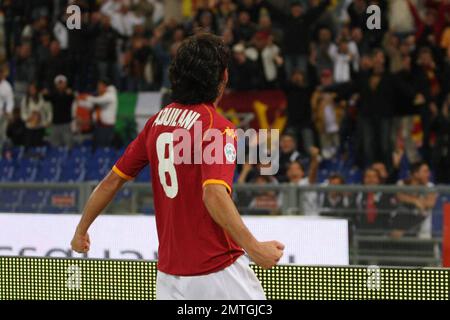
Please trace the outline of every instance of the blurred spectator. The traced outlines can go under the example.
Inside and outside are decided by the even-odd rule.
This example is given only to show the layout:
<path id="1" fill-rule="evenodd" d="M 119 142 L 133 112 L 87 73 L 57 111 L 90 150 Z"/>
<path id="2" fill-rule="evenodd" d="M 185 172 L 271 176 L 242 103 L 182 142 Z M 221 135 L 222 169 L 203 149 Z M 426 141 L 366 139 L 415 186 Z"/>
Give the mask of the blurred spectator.
<path id="1" fill-rule="evenodd" d="M 398 149 L 393 152 L 392 157 L 392 167 L 390 171 L 389 171 L 384 163 L 380 162 L 376 162 L 372 164 L 371 168 L 377 171 L 380 178 L 381 184 L 389 185 L 396 184 L 398 180 L 400 169 L 402 158 L 403 160 L 404 153 L 403 149 Z"/>
<path id="2" fill-rule="evenodd" d="M 285 132 L 287 133 L 282 134 L 280 138 L 280 149 L 276 159 L 274 161 L 279 161 L 279 170 L 276 176 L 280 182 L 287 182 L 287 175 L 286 177 L 287 170 L 291 163 L 300 160 L 300 154 L 297 148 L 297 142 L 296 138 L 294 134 L 289 132 Z"/>
<path id="3" fill-rule="evenodd" d="M 422 238 L 431 238 L 432 226 L 432 212 L 437 200 L 437 193 L 408 193 L 400 193 L 396 195 L 399 203 L 399 207 L 396 211 L 396 214 L 393 218 L 393 230 L 391 235 L 397 238 L 406 235 L 416 235 Z M 399 181 L 398 185 L 420 186 L 427 187 L 432 187 L 433 184 L 430 180 L 431 173 L 428 165 L 424 162 L 419 162 L 412 165 L 410 169 L 410 177 L 402 181 Z"/>
<path id="4" fill-rule="evenodd" d="M 330 0 L 314 1 L 312 6 L 307 10 L 305 10 L 304 5 L 301 1 L 297 0 L 295 1 L 291 1 L 290 14 L 287 14 L 276 7 L 267 3 L 268 8 L 269 8 L 274 19 L 282 26 L 284 35 L 284 47 L 286 74 L 290 75 L 296 68 L 304 72 L 306 72 L 309 50 L 311 27 L 324 11 L 330 2 Z"/>
<path id="5" fill-rule="evenodd" d="M 146 32 L 150 31 L 153 27 L 154 26 L 153 17 L 155 11 L 155 7 L 153 3 L 151 1 L 147 0 L 135 0 L 133 4 L 132 5 L 132 10 L 137 13 L 136 14 L 138 18 L 143 19 L 143 25 L 144 29 Z"/>
<path id="6" fill-rule="evenodd" d="M 215 18 L 215 16 L 211 10 L 207 9 L 202 9 L 204 10 L 198 10 L 196 17 L 194 19 L 194 32 L 199 31 L 209 33 L 217 33 L 216 23 Z"/>
<path id="7" fill-rule="evenodd" d="M 386 193 L 369 191 L 367 192 L 359 192 L 355 198 L 355 204 L 357 212 L 356 219 L 356 227 L 357 229 L 372 233 L 382 233 L 389 228 L 389 225 L 391 217 L 391 211 L 393 207 L 392 198 L 393 197 Z M 380 177 L 377 171 L 370 168 L 365 170 L 364 174 L 363 183 L 366 186 L 376 186 L 380 185 L 381 181 Z"/>
<path id="8" fill-rule="evenodd" d="M 266 168 L 270 167 L 270 163 L 266 164 L 263 164 L 259 162 L 255 165 L 251 164 L 247 162 L 243 164 L 238 178 L 237 183 L 241 184 L 248 183 L 254 181 L 257 177 L 262 175 L 261 170 L 262 168 Z M 278 183 L 277 179 L 273 176 L 267 176 L 272 184 L 278 184 Z"/>
<path id="9" fill-rule="evenodd" d="M 318 34 L 318 41 L 312 45 L 312 58 L 317 71 L 318 77 L 322 71 L 326 69 L 334 70 L 334 63 L 332 58 L 330 54 L 333 50 L 331 49 L 335 47 L 335 45 L 333 42 L 333 36 L 330 28 L 324 26 L 319 29 Z"/>
<path id="10" fill-rule="evenodd" d="M 257 22 L 260 16 L 260 13 L 262 10 L 266 5 L 266 3 L 260 0 L 241 0 L 243 1 L 239 1 L 239 10 L 245 10 L 249 15 L 250 19 L 253 23 Z"/>
<path id="11" fill-rule="evenodd" d="M 375 50 L 372 57 L 373 68 L 368 72 L 362 72 L 356 82 L 360 96 L 359 105 L 359 112 L 358 125 L 362 141 L 364 160 L 365 165 L 370 165 L 376 161 L 381 161 L 389 168 L 391 167 L 392 141 L 392 134 L 391 136 L 394 104 L 395 84 L 390 73 L 385 70 L 385 56 L 382 50 Z"/>
<path id="12" fill-rule="evenodd" d="M 431 45 L 433 46 L 439 43 L 445 22 L 445 8 L 448 4 L 447 1 L 441 1 L 441 5 L 437 8 L 428 7 L 426 9 L 424 18 L 421 17 L 416 7 L 411 0 L 408 0 L 409 8 L 412 15 L 413 15 L 416 28 L 415 27 L 416 32 L 415 35 L 417 42 L 419 46 L 426 46 Z"/>
<path id="13" fill-rule="evenodd" d="M 296 161 L 289 163 L 286 174 L 290 184 L 300 186 L 309 186 L 315 184 L 317 181 L 317 177 L 319 166 L 319 158 L 320 150 L 315 147 L 311 147 L 310 152 L 310 160 L 308 176 L 305 178 L 305 171 L 303 166 L 300 161 Z M 300 196 L 300 212 L 305 215 L 318 215 L 318 196 L 316 191 L 303 191 Z"/>
<path id="14" fill-rule="evenodd" d="M 39 65 L 39 71 L 37 79 L 39 81 L 38 85 L 43 88 L 50 89 L 56 76 L 60 74 L 65 74 L 65 75 L 69 73 L 69 63 L 65 56 L 61 53 L 60 44 L 56 40 L 51 42 L 50 47 L 50 53 L 48 57 Z"/>
<path id="15" fill-rule="evenodd" d="M 423 72 L 426 76 L 426 80 L 424 86 L 424 90 L 427 94 L 426 99 L 426 105 L 421 110 L 421 115 L 423 135 L 423 140 L 422 145 L 424 160 L 430 163 L 431 151 L 431 123 L 438 113 L 440 101 L 442 93 L 442 87 L 440 82 L 441 78 L 441 73 L 434 59 L 431 49 L 427 47 L 424 47 L 419 50 L 417 61 L 419 68 L 418 72 Z"/>
<path id="16" fill-rule="evenodd" d="M 274 44 L 271 36 L 263 32 L 257 32 L 252 40 L 251 46 L 245 52 L 248 59 L 252 60 L 253 62 L 257 63 L 258 69 L 262 71 L 262 86 L 257 89 L 272 89 L 278 87 L 279 73 L 279 69 L 283 64 L 283 59 L 280 55 L 280 48 Z"/>
<path id="17" fill-rule="evenodd" d="M 413 70 L 411 58 L 408 54 L 401 57 L 402 68 L 394 76 L 396 84 L 404 89 L 396 93 L 395 100 L 395 116 L 393 128 L 393 133 L 394 141 L 405 149 L 408 160 L 412 163 L 419 161 L 419 156 L 415 141 L 413 139 L 412 134 L 415 116 L 420 115 L 421 109 L 426 108 L 426 94 L 427 96 L 426 76 L 421 69 Z"/>
<path id="18" fill-rule="evenodd" d="M 331 71 L 332 70 L 324 69 L 321 74 L 320 81 L 321 87 L 315 91 L 311 99 L 312 113 L 312 119 L 320 138 L 320 144 L 322 151 L 322 156 L 327 159 L 334 157 L 337 153 L 340 142 L 339 137 L 340 124 L 344 115 L 346 106 L 345 101 L 336 101 L 336 93 L 325 92 L 319 89 L 333 85 L 333 75 Z"/>
<path id="19" fill-rule="evenodd" d="M 341 39 L 337 46 L 331 46 L 329 50 L 329 54 L 334 65 L 334 78 L 337 83 L 342 82 L 347 82 L 351 80 L 353 73 L 358 71 L 359 65 L 359 54 L 356 45 L 352 42 L 350 42 L 346 39 Z"/>
<path id="20" fill-rule="evenodd" d="M 127 90 L 134 91 L 143 91 L 148 90 L 150 81 L 153 81 L 146 76 L 146 68 L 149 67 L 150 60 L 150 56 L 152 52 L 148 40 L 144 36 L 142 26 L 137 26 L 136 31 L 130 41 L 130 49 L 126 51 L 124 57 L 125 61 L 124 65 L 127 78 Z"/>
<path id="21" fill-rule="evenodd" d="M 297 141 L 302 141 L 300 146 L 305 154 L 314 144 L 314 134 L 312 125 L 311 100 L 312 92 L 315 82 L 311 76 L 308 77 L 309 81 L 307 82 L 304 73 L 296 69 L 292 74 L 289 80 L 285 85 L 284 88 L 287 98 L 287 118 L 288 122 L 287 125 L 288 129 L 296 132 Z"/>
<path id="22" fill-rule="evenodd" d="M 327 192 L 322 192 L 319 196 L 319 200 L 320 216 L 329 216 L 331 217 L 348 219 L 351 224 L 353 224 L 355 219 L 354 213 L 352 211 L 352 199 L 351 194 L 342 192 L 332 191 Z M 345 185 L 345 181 L 344 177 L 338 174 L 333 174 L 328 177 L 327 182 L 325 185 L 330 186 L 340 186 Z"/>
<path id="23" fill-rule="evenodd" d="M 95 36 L 95 47 L 94 52 L 95 64 L 97 67 L 97 72 L 98 78 L 105 78 L 114 79 L 116 78 L 117 58 L 116 49 L 117 51 L 117 43 L 118 35 L 116 31 L 111 27 L 111 18 L 105 15 L 101 17 L 101 21 L 96 25 L 94 30 Z"/>
<path id="24" fill-rule="evenodd" d="M 443 81 L 443 90 L 444 94 L 446 94 L 450 93 L 450 44 L 446 50 L 446 53 L 444 61 L 443 72 L 442 83 Z"/>
<path id="25" fill-rule="evenodd" d="M 0 66 L 0 159 L 2 156 L 3 146 L 6 141 L 7 136 L 6 135 L 7 126 L 12 116 L 12 112 L 14 107 L 14 94 L 12 88 L 10 84 L 6 79 L 8 72 L 6 66 Z"/>
<path id="26" fill-rule="evenodd" d="M 25 138 L 25 147 L 33 147 L 40 146 L 44 144 L 45 129 L 49 127 L 52 121 L 53 114 L 50 104 L 44 99 L 42 94 L 38 90 L 36 83 L 31 83 L 28 88 L 27 94 L 23 99 L 21 105 L 21 117 L 24 122 L 26 127 Z"/>
<path id="27" fill-rule="evenodd" d="M 59 42 L 61 49 L 64 53 L 66 53 L 68 49 L 69 45 L 69 34 L 66 23 L 67 21 L 67 16 L 66 12 L 61 13 L 55 22 L 53 29 L 53 35 L 55 39 Z"/>
<path id="28" fill-rule="evenodd" d="M 360 27 L 354 27 L 352 28 L 351 29 L 351 33 L 350 38 L 351 36 L 351 41 L 356 45 L 359 55 L 368 54 L 370 53 L 370 45 L 366 37 L 364 37 L 364 33 Z"/>
<path id="29" fill-rule="evenodd" d="M 263 32 L 267 34 L 272 35 L 273 39 L 273 42 L 277 44 L 278 45 L 282 43 L 282 31 L 277 28 L 273 26 L 272 21 L 270 15 L 267 11 L 263 11 L 260 15 L 257 28 L 258 28 L 258 31 Z"/>
<path id="30" fill-rule="evenodd" d="M 37 61 L 38 65 L 40 65 L 44 63 L 48 60 L 50 56 L 50 52 L 51 48 L 50 49 L 51 42 L 51 38 L 50 33 L 46 32 L 44 32 L 40 34 L 39 42 L 35 47 L 34 51 L 36 52 Z"/>
<path id="31" fill-rule="evenodd" d="M 234 37 L 236 42 L 242 42 L 246 43 L 249 42 L 255 33 L 256 32 L 256 28 L 255 24 L 251 21 L 251 18 L 249 12 L 245 10 L 239 10 L 237 20 L 234 29 Z"/>
<path id="32" fill-rule="evenodd" d="M 227 21 L 229 21 L 229 19 L 233 19 L 235 18 L 236 10 L 237 8 L 235 3 L 231 0 L 223 0 L 219 1 L 218 6 L 216 10 L 216 22 L 219 30 L 223 30 L 227 29 Z"/>
<path id="33" fill-rule="evenodd" d="M 94 131 L 93 144 L 94 148 L 101 147 L 111 147 L 114 136 L 114 130 L 116 122 L 117 109 L 118 105 L 116 88 L 110 83 L 109 79 L 102 79 L 98 82 L 97 89 L 98 96 L 89 96 L 86 100 L 81 103 L 83 106 L 94 109 L 93 115 L 94 123 Z"/>
<path id="34" fill-rule="evenodd" d="M 368 45 L 369 49 L 380 47 L 383 38 L 387 28 L 389 24 L 387 20 L 388 8 L 388 1 L 384 0 L 373 0 L 369 1 L 363 0 L 353 0 L 347 8 L 347 12 L 350 18 L 350 24 L 352 28 L 355 27 L 359 28 L 364 31 L 364 38 Z M 369 15 L 366 11 L 368 4 L 374 4 L 380 7 L 381 18 L 381 29 L 367 29 L 367 22 Z"/>
<path id="35" fill-rule="evenodd" d="M 389 29 L 398 34 L 410 34 L 414 32 L 415 27 L 413 17 L 409 9 L 408 0 L 391 0 L 389 7 Z"/>
<path id="36" fill-rule="evenodd" d="M 10 140 L 14 146 L 21 146 L 25 144 L 26 132 L 25 122 L 22 120 L 21 115 L 21 109 L 19 108 L 14 108 L 12 114 L 12 116 L 11 120 L 8 125 L 7 130 L 7 135 Z"/>
<path id="37" fill-rule="evenodd" d="M 395 73 L 405 69 L 405 63 L 404 58 L 410 56 L 412 51 L 408 41 L 404 40 L 402 41 L 398 35 L 388 32 L 385 36 L 383 42 L 383 47 L 389 59 L 389 68 L 390 72 Z"/>
<path id="38" fill-rule="evenodd" d="M 27 41 L 17 48 L 17 54 L 14 60 L 15 73 L 14 78 L 14 89 L 16 105 L 20 105 L 22 98 L 26 95 L 28 84 L 35 81 L 37 70 L 36 66 L 36 62 L 32 54 L 32 50 L 31 46 Z"/>
<path id="39" fill-rule="evenodd" d="M 116 2 L 116 6 L 120 6 L 119 9 L 113 9 L 109 11 L 103 8 L 105 14 L 109 15 L 111 19 L 111 25 L 120 35 L 125 37 L 129 37 L 133 35 L 134 29 L 137 25 L 143 25 L 145 20 L 141 17 L 138 17 L 134 12 L 130 10 L 129 4 L 122 2 Z M 105 6 L 109 3 L 107 3 L 103 6 Z"/>
<path id="40" fill-rule="evenodd" d="M 441 112 L 438 117 L 437 116 L 432 124 L 432 128 L 436 135 L 436 141 L 435 145 L 433 149 L 433 154 L 432 161 L 435 171 L 435 177 L 436 183 L 441 184 L 450 184 L 450 114 L 449 115 L 450 107 L 450 94 L 449 94 L 442 108 Z"/>
<path id="41" fill-rule="evenodd" d="M 262 71 L 258 67 L 257 61 L 253 61 L 247 57 L 245 47 L 243 44 L 239 43 L 234 45 L 232 51 L 232 57 L 231 64 L 229 70 L 230 77 L 229 86 L 236 90 L 251 90 L 259 86 L 262 86 L 262 77 L 258 71 Z"/>
<path id="42" fill-rule="evenodd" d="M 51 144 L 55 146 L 66 146 L 70 148 L 73 146 L 73 136 L 71 128 L 73 109 L 74 95 L 72 91 L 68 86 L 68 79 L 63 75 L 58 75 L 54 80 L 54 87 L 51 91 L 44 95 L 44 98 L 52 104 L 53 116 L 50 139 Z"/>
<path id="43" fill-rule="evenodd" d="M 248 207 L 249 207 L 251 213 L 266 214 L 270 214 L 272 215 L 279 214 L 279 210 L 281 205 L 281 199 L 279 195 L 277 195 L 275 191 L 258 191 L 251 201 Z M 254 178 L 252 182 L 258 185 L 267 185 L 272 183 L 271 177 L 263 175 L 259 175 Z"/>

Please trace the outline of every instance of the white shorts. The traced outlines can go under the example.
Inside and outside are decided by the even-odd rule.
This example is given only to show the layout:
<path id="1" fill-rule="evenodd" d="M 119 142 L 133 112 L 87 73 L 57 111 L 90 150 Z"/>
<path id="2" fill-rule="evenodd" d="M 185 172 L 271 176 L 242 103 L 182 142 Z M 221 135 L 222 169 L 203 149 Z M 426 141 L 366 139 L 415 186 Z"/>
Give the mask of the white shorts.
<path id="1" fill-rule="evenodd" d="M 245 256 L 241 256 L 230 266 L 217 272 L 200 276 L 179 276 L 169 275 L 160 271 L 157 272 L 156 296 L 156 300 L 266 300 L 266 298 L 260 282 L 253 271 L 249 266 L 249 261 Z"/>

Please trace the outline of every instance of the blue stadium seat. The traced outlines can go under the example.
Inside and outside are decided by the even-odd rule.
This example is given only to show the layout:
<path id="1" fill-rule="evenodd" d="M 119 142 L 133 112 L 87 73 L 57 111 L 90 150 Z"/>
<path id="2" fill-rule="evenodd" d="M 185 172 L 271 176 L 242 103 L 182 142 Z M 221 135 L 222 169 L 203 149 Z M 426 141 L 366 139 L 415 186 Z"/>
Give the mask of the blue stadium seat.
<path id="1" fill-rule="evenodd" d="M 30 205 L 34 204 L 40 206 L 45 202 L 46 193 L 45 190 L 24 190 L 22 201 L 22 202 L 28 204 L 26 205 Z"/>
<path id="2" fill-rule="evenodd" d="M 22 159 L 25 153 L 25 148 L 22 146 L 17 146 L 19 147 L 14 147 L 11 149 L 12 157 L 14 160 L 18 160 Z"/>
<path id="3" fill-rule="evenodd" d="M 69 153 L 69 149 L 66 147 L 49 147 L 49 149 L 47 151 L 46 160 L 62 161 L 66 159 Z"/>
<path id="4" fill-rule="evenodd" d="M 55 182 L 59 181 L 59 179 L 61 172 L 61 168 L 59 163 L 50 161 L 51 162 L 45 161 L 38 167 L 38 171 L 36 176 L 35 181 L 40 182 Z"/>
<path id="5" fill-rule="evenodd" d="M 111 158 L 115 156 L 116 154 L 116 153 L 115 149 L 108 147 L 102 147 L 96 149 L 93 155 L 96 158 Z"/>
<path id="6" fill-rule="evenodd" d="M 37 160 L 23 159 L 18 161 L 15 167 L 14 173 L 11 179 L 11 181 L 20 182 L 33 182 L 36 176 L 37 172 L 37 167 L 39 162 Z"/>
<path id="7" fill-rule="evenodd" d="M 84 181 L 84 176 L 85 178 L 86 171 L 83 165 L 81 164 L 77 165 L 73 163 L 69 162 L 64 164 L 61 169 L 60 175 L 58 181 L 63 182 L 79 182 Z"/>
<path id="8" fill-rule="evenodd" d="M 14 174 L 15 167 L 14 165 L 14 161 L 9 160 L 5 159 L 0 159 L 0 181 L 5 182 L 11 181 Z"/>

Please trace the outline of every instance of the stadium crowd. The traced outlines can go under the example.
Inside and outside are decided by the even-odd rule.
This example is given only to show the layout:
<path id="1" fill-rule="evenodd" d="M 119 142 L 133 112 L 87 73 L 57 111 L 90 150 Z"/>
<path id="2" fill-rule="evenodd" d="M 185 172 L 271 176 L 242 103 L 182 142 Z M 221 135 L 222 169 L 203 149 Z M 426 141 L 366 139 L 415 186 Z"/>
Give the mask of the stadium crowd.
<path id="1" fill-rule="evenodd" d="M 168 70 L 172 57 L 183 39 L 198 32 L 211 32 L 222 36 L 231 53 L 229 90 L 239 91 L 273 89 L 284 90 L 287 100 L 287 127 L 281 138 L 279 154 L 281 168 L 276 177 L 260 176 L 258 166 L 243 165 L 237 182 L 315 184 L 320 161 L 350 156 L 359 168 L 364 169 L 362 183 L 366 185 L 392 184 L 431 185 L 431 175 L 436 183 L 450 183 L 450 1 L 446 0 L 296 0 L 276 1 L 254 0 L 227 0 L 195 1 L 196 8 L 191 17 L 182 20 L 164 19 L 164 3 L 157 0 L 58 0 L 50 1 L 1 0 L 0 9 L 0 148 L 8 139 L 13 145 L 37 146 L 43 144 L 46 129 L 51 127 L 50 144 L 58 146 L 73 146 L 74 125 L 73 102 L 78 92 L 94 93 L 83 98 L 83 105 L 95 111 L 94 146 L 109 146 L 113 138 L 117 109 L 117 92 L 159 90 L 170 93 Z M 336 207 L 354 206 L 367 211 L 366 220 L 358 225 L 372 226 L 401 225 L 404 230 L 410 221 L 377 219 L 377 209 L 402 204 L 419 212 L 420 221 L 428 216 L 436 201 L 436 195 L 397 195 L 393 197 L 369 193 L 349 197 L 337 193 L 321 195 L 311 192 L 305 196 L 306 212 L 318 212 L 317 203 L 331 211 Z M 69 3 L 79 5 L 82 11 L 81 29 L 68 30 L 66 23 L 68 16 L 65 9 Z M 381 30 L 368 30 L 366 9 L 372 3 L 381 8 Z M 251 200 L 251 206 L 279 207 L 278 196 L 263 194 Z M 404 159 L 410 164 L 410 176 L 402 181 L 398 175 L 400 164 Z M 345 178 L 334 173 L 327 177 L 328 184 L 346 184 Z M 412 134 L 420 122 L 421 135 Z"/>

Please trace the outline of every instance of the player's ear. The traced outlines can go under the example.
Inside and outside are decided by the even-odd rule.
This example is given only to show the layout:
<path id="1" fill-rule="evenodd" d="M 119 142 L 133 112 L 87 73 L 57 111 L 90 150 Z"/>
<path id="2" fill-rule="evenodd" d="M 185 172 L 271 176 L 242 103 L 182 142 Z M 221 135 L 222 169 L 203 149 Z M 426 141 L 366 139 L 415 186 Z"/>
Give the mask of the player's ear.
<path id="1" fill-rule="evenodd" d="M 229 76 L 228 69 L 229 68 L 225 68 L 223 75 L 223 81 L 225 85 L 228 83 Z"/>

